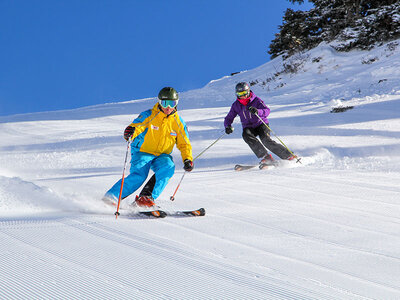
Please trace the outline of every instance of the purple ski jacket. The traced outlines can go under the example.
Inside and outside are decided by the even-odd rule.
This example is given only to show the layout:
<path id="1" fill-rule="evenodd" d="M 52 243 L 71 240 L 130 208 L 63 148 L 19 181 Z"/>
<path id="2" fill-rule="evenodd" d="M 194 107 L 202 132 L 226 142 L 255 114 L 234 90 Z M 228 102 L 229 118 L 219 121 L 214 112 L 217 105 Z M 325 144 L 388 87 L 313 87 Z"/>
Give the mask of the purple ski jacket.
<path id="1" fill-rule="evenodd" d="M 270 109 L 266 106 L 264 102 L 251 91 L 250 97 L 250 101 L 246 106 L 242 104 L 237 100 L 233 103 L 229 112 L 225 118 L 224 123 L 225 128 L 231 126 L 235 117 L 239 115 L 243 128 L 256 128 L 262 124 L 262 122 L 257 116 L 252 114 L 248 109 L 251 106 L 257 108 L 259 117 L 266 123 L 268 124 L 269 122 L 267 118 L 270 113 Z"/>

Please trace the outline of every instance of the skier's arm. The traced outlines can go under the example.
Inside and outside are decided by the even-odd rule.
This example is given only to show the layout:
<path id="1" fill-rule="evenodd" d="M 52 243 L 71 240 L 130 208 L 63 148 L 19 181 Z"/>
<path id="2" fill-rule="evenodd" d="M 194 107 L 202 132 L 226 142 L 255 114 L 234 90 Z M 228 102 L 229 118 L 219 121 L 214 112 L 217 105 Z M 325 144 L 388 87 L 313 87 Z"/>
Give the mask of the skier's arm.
<path id="1" fill-rule="evenodd" d="M 234 105 L 232 105 L 230 110 L 224 120 L 224 127 L 226 128 L 231 126 L 233 122 L 233 121 L 237 115 L 237 113 L 234 108 Z"/>
<path id="2" fill-rule="evenodd" d="M 189 136 L 186 124 L 179 116 L 179 123 L 177 120 L 177 127 L 178 125 L 177 131 L 178 131 L 176 143 L 177 148 L 179 149 L 181 153 L 182 161 L 188 160 L 193 161 L 192 151 L 192 147 L 189 138 Z"/>
<path id="3" fill-rule="evenodd" d="M 261 101 L 254 106 L 257 110 L 258 115 L 262 118 L 265 118 L 269 116 L 270 112 L 270 108 L 267 106 L 265 104 L 262 100 L 259 100 Z"/>
<path id="4" fill-rule="evenodd" d="M 154 117 L 151 110 L 147 110 L 147 111 L 141 113 L 128 127 L 133 127 L 134 129 L 132 136 L 132 140 L 142 133 L 148 127 L 146 126 Z"/>

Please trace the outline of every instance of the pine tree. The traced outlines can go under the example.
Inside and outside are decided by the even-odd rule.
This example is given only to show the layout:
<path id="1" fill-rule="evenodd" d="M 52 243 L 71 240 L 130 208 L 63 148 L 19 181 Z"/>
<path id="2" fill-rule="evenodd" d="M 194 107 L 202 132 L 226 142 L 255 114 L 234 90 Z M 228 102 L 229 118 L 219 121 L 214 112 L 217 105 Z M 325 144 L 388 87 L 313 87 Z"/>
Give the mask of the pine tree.
<path id="1" fill-rule="evenodd" d="M 400 37 L 400 0 L 309 0 L 315 7 L 308 11 L 295 11 L 291 9 L 287 9 L 283 18 L 282 24 L 279 28 L 279 32 L 275 35 L 275 39 L 271 43 L 268 53 L 273 57 L 284 55 L 284 59 L 297 52 L 310 49 L 314 47 L 323 41 L 328 42 L 337 41 L 336 50 L 347 51 L 354 48 L 364 49 L 368 49 L 372 47 L 376 44 Z M 305 0 L 288 0 L 289 2 L 302 4 Z"/>

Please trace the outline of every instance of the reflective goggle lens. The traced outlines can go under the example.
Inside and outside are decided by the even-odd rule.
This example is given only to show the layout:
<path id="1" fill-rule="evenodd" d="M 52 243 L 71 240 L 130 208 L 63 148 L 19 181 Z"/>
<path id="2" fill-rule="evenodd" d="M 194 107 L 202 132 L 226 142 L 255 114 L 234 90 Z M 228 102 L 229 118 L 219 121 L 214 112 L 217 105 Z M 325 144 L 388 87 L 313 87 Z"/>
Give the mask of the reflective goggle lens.
<path id="1" fill-rule="evenodd" d="M 167 107 L 173 108 L 177 106 L 178 102 L 177 100 L 160 100 L 160 105 L 164 108 L 169 108 Z"/>
<path id="2" fill-rule="evenodd" d="M 243 92 L 238 92 L 235 94 L 239 97 L 247 96 L 249 93 L 248 91 L 241 91 Z"/>

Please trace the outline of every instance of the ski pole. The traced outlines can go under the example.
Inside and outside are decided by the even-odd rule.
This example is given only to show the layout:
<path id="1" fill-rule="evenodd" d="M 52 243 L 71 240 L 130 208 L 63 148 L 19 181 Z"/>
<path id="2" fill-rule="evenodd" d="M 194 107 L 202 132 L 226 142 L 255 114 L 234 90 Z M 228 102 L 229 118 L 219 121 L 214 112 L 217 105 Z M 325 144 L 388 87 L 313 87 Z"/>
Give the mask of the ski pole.
<path id="1" fill-rule="evenodd" d="M 170 197 L 170 200 L 173 201 L 175 200 L 175 196 L 180 186 L 180 185 L 184 178 L 186 174 L 186 171 L 185 171 L 178 184 L 173 195 Z"/>
<path id="2" fill-rule="evenodd" d="M 297 158 L 297 157 L 285 144 L 274 132 L 264 120 L 262 120 L 262 118 L 257 114 L 255 114 L 259 119 L 270 131 L 280 142 L 292 155 L 296 157 L 296 163 L 301 163 L 301 158 Z"/>
<path id="3" fill-rule="evenodd" d="M 222 138 L 226 135 L 225 130 L 224 133 L 217 139 L 193 159 L 193 162 L 198 158 L 205 152 L 210 148 Z M 170 200 L 173 201 L 175 200 L 175 196 L 187 172 L 185 171 L 175 190 L 174 194 L 170 197 Z"/>
<path id="4" fill-rule="evenodd" d="M 119 211 L 119 210 L 122 194 L 124 182 L 125 176 L 125 174 L 127 163 L 128 154 L 131 142 L 131 141 L 130 137 L 127 144 L 127 150 L 126 150 L 124 166 L 122 175 L 121 184 L 118 201 L 117 207 L 117 211 L 115 212 L 116 220 L 120 214 Z"/>

